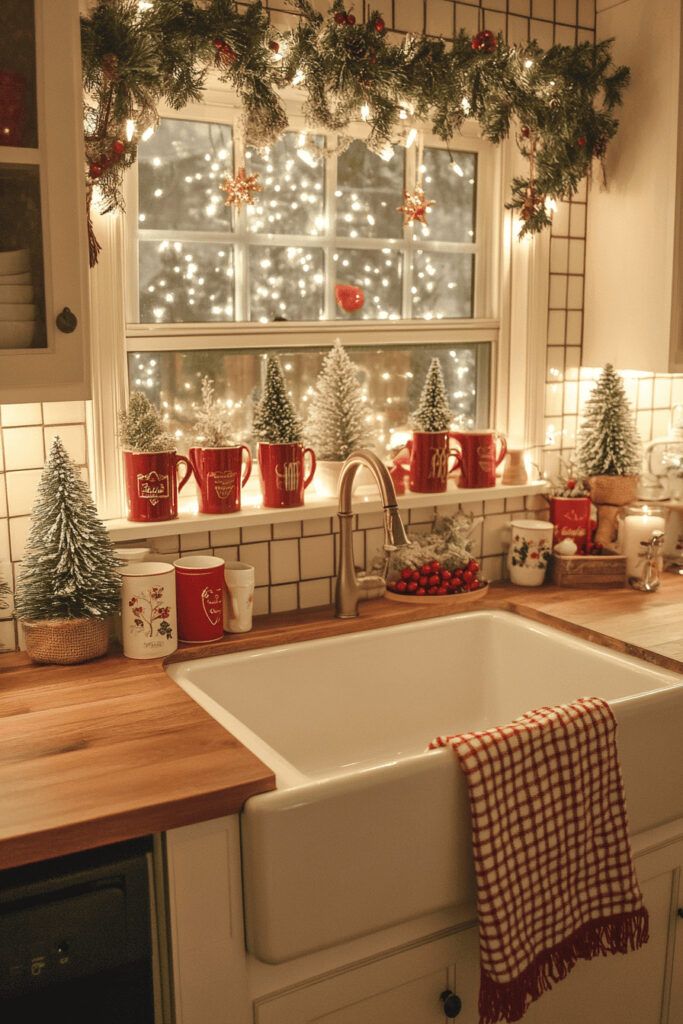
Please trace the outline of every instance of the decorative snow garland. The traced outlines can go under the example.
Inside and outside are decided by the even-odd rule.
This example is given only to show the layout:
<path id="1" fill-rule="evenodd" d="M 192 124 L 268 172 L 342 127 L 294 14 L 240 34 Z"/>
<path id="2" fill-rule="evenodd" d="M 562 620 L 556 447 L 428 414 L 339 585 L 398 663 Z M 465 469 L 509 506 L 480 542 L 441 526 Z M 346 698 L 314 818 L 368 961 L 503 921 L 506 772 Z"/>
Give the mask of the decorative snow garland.
<path id="1" fill-rule="evenodd" d="M 244 108 L 244 122 L 248 140 L 257 147 L 272 143 L 289 127 L 279 91 L 295 85 L 304 97 L 304 113 L 310 128 L 340 133 L 342 148 L 348 126 L 359 119 L 368 125 L 367 147 L 379 153 L 396 144 L 410 145 L 424 122 L 448 145 L 468 118 L 477 121 L 484 137 L 497 144 L 513 131 L 520 150 L 529 163 L 529 176 L 513 178 L 508 208 L 520 210 L 521 234 L 540 231 L 551 222 L 552 201 L 571 195 L 590 171 L 593 158 L 602 158 L 619 125 L 614 114 L 629 78 L 629 69 L 613 65 L 610 41 L 541 49 L 535 42 L 511 46 L 487 30 L 471 38 L 462 31 L 452 43 L 421 35 L 408 35 L 402 44 L 391 43 L 380 11 L 370 10 L 366 21 L 359 21 L 337 0 L 324 17 L 306 0 L 289 0 L 300 21 L 296 29 L 278 34 L 258 1 L 239 7 L 231 0 L 98 0 L 89 16 L 81 19 L 84 84 L 86 93 L 85 130 L 88 196 L 96 184 L 104 212 L 122 208 L 122 173 L 136 161 L 138 143 L 154 131 L 161 101 L 176 109 L 200 98 L 210 69 L 236 90 Z M 91 232 L 91 266 L 96 262 L 99 247 Z"/>

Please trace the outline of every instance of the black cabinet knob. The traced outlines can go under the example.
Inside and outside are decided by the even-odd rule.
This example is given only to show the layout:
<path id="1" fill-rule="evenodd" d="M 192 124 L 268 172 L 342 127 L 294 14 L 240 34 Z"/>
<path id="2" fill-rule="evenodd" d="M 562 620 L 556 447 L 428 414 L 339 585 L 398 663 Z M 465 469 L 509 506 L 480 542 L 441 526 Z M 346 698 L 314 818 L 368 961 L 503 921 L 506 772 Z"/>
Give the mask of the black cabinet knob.
<path id="1" fill-rule="evenodd" d="M 56 327 L 63 333 L 71 333 L 76 329 L 78 322 L 76 315 L 66 306 L 56 317 Z"/>
<path id="2" fill-rule="evenodd" d="M 462 1007 L 462 999 L 450 990 L 446 990 L 439 995 L 443 1005 L 444 1012 L 447 1018 L 452 1019 L 456 1018 L 460 1014 Z"/>
<path id="3" fill-rule="evenodd" d="M 679 918 L 683 918 L 683 907 L 679 907 L 677 911 L 677 914 Z"/>

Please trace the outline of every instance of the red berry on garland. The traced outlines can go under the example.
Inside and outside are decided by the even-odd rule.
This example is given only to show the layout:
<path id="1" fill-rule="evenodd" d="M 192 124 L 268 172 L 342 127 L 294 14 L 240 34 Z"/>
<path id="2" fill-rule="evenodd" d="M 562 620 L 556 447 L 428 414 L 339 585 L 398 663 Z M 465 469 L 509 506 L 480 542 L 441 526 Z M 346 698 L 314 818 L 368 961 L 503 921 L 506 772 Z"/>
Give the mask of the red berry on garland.
<path id="1" fill-rule="evenodd" d="M 379 16 L 374 23 L 374 28 L 377 33 L 380 33 L 384 31 L 386 26 L 384 20 Z"/>
<path id="2" fill-rule="evenodd" d="M 347 23 L 347 17 L 346 13 L 342 11 L 339 11 L 334 14 L 334 19 L 335 23 L 339 25 L 343 25 Z"/>
<path id="3" fill-rule="evenodd" d="M 467 569 L 463 574 L 463 579 L 468 585 L 472 581 L 474 577 L 474 573 Z"/>
<path id="4" fill-rule="evenodd" d="M 395 583 L 395 588 L 396 592 L 401 593 L 405 593 L 407 589 L 407 584 L 405 580 L 400 580 Z"/>
<path id="5" fill-rule="evenodd" d="M 215 49 L 219 51 L 226 45 L 224 40 L 219 37 L 215 37 L 212 42 Z"/>
<path id="6" fill-rule="evenodd" d="M 418 583 L 415 581 L 410 581 L 407 585 L 407 592 L 408 592 L 413 594 L 417 592 L 418 588 Z"/>
<path id="7" fill-rule="evenodd" d="M 430 564 L 430 568 L 435 572 L 439 570 L 440 568 L 440 562 L 437 560 L 433 560 Z"/>
<path id="8" fill-rule="evenodd" d="M 355 25 L 356 21 L 356 19 L 354 15 L 349 13 L 346 17 L 346 24 L 351 26 Z"/>
<path id="9" fill-rule="evenodd" d="M 441 573 L 442 580 L 445 582 L 449 582 L 452 578 L 452 574 L 450 570 L 444 569 Z"/>
<path id="10" fill-rule="evenodd" d="M 429 577 L 428 581 L 430 586 L 431 587 L 438 587 L 441 581 L 439 574 L 434 574 Z"/>
<path id="11" fill-rule="evenodd" d="M 498 45 L 496 37 L 490 30 L 485 30 L 476 34 L 471 41 L 471 46 L 474 51 L 478 52 L 491 53 L 495 51 Z"/>
<path id="12" fill-rule="evenodd" d="M 424 588 L 427 587 L 428 583 L 428 577 L 425 575 L 421 575 L 418 580 L 419 586 L 420 588 Z"/>
<path id="13" fill-rule="evenodd" d="M 125 143 L 118 139 L 113 142 L 112 147 L 112 152 L 118 156 L 122 155 L 125 150 Z"/>
<path id="14" fill-rule="evenodd" d="M 401 578 L 407 581 L 412 578 L 412 569 L 406 566 L 401 572 Z"/>
<path id="15" fill-rule="evenodd" d="M 580 136 L 577 140 L 577 144 L 580 148 L 584 148 L 586 146 L 587 140 L 585 136 Z"/>
<path id="16" fill-rule="evenodd" d="M 411 580 L 416 581 L 416 582 L 420 579 L 420 574 L 418 570 L 414 570 L 411 575 Z"/>
<path id="17" fill-rule="evenodd" d="M 89 173 L 91 178 L 98 178 L 102 175 L 103 170 L 102 166 L 98 163 L 91 163 L 89 166 Z"/>
<path id="18" fill-rule="evenodd" d="M 521 134 L 523 138 L 528 139 L 530 136 L 530 130 L 528 126 L 522 126 L 521 130 Z"/>
<path id="19" fill-rule="evenodd" d="M 270 50 L 276 54 L 279 53 L 280 47 L 279 42 L 272 40 L 269 45 Z"/>
<path id="20" fill-rule="evenodd" d="M 467 569 L 474 574 L 478 572 L 480 567 L 479 563 L 475 560 L 471 560 L 468 564 Z"/>
<path id="21" fill-rule="evenodd" d="M 431 563 L 425 563 L 420 570 L 421 575 L 428 576 L 431 572 Z"/>

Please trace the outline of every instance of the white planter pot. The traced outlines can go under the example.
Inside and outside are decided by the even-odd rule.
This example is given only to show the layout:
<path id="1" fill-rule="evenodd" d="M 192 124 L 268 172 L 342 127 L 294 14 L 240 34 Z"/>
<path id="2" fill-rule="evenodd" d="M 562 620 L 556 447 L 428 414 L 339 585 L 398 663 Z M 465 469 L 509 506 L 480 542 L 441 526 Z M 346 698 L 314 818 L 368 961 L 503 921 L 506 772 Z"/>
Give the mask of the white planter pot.
<path id="1" fill-rule="evenodd" d="M 552 550 L 553 532 L 553 524 L 540 520 L 512 520 L 511 525 L 511 538 L 507 563 L 511 582 L 516 585 L 531 587 L 540 586 L 544 581 Z"/>
<path id="2" fill-rule="evenodd" d="M 336 461 L 318 460 L 313 484 L 316 494 L 320 497 L 336 497 L 338 493 L 339 476 L 343 465 L 343 461 Z M 357 470 L 354 482 L 354 493 L 359 487 L 376 486 L 373 476 L 367 468 L 362 466 Z"/>

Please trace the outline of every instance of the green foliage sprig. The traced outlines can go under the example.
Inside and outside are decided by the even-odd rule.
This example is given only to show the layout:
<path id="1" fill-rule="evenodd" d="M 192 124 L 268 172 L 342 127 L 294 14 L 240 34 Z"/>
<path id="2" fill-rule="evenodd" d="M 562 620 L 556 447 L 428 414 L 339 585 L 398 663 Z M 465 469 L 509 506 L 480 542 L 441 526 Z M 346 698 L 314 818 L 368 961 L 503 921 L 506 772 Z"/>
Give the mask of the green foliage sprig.
<path id="1" fill-rule="evenodd" d="M 300 21 L 292 31 L 276 33 L 259 1 L 238 7 L 234 0 L 154 0 L 148 8 L 135 0 L 99 0 L 81 23 L 84 81 L 87 96 L 85 114 L 89 188 L 98 183 L 105 211 L 123 207 L 121 189 L 124 170 L 135 162 L 140 135 L 158 121 L 158 107 L 163 101 L 175 109 L 200 98 L 210 70 L 235 89 L 244 107 L 244 123 L 248 141 L 256 146 L 274 142 L 288 126 L 280 89 L 294 84 L 304 96 L 304 112 L 311 127 L 342 133 L 367 107 L 368 147 L 377 151 L 401 141 L 410 128 L 425 122 L 448 145 L 468 118 L 477 121 L 485 138 L 497 144 L 513 132 L 519 148 L 529 163 L 529 174 L 514 178 L 508 207 L 519 210 L 523 233 L 540 231 L 550 223 L 549 200 L 571 196 L 595 159 L 602 159 L 618 125 L 615 113 L 629 78 L 629 69 L 613 64 L 610 41 L 553 47 L 544 52 L 535 42 L 512 46 L 486 32 L 471 38 L 463 31 L 453 41 L 409 35 L 402 44 L 391 43 L 381 12 L 372 9 L 364 21 L 346 13 L 343 0 L 335 0 L 327 16 L 320 15 L 308 0 L 289 0 Z M 91 263 L 98 253 L 91 238 Z"/>

